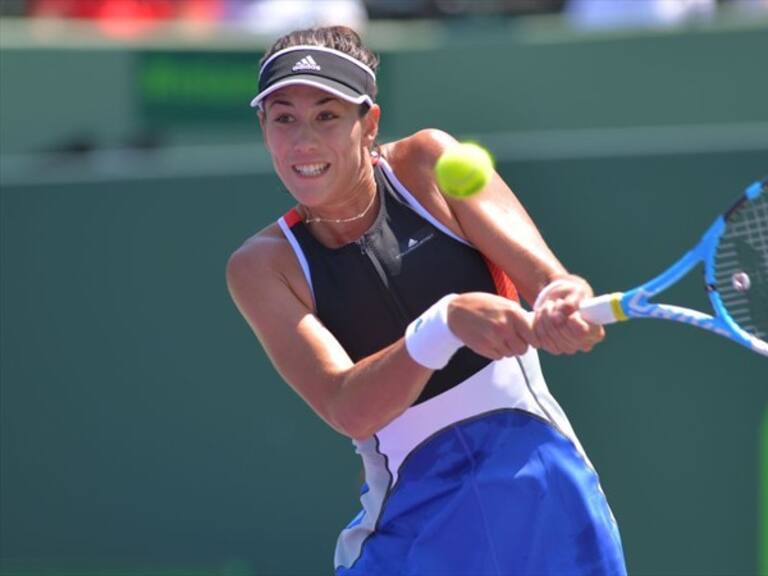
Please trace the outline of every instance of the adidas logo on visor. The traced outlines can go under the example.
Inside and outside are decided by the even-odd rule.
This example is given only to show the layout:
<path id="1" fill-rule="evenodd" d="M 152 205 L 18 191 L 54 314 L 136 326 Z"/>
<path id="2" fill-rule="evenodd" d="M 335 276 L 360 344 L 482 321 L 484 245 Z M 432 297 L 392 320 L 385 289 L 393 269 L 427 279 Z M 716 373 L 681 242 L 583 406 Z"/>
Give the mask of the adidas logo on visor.
<path id="1" fill-rule="evenodd" d="M 293 66 L 292 71 L 310 70 L 314 70 L 318 71 L 322 69 L 315 61 L 311 56 L 306 56 L 300 60 Z"/>

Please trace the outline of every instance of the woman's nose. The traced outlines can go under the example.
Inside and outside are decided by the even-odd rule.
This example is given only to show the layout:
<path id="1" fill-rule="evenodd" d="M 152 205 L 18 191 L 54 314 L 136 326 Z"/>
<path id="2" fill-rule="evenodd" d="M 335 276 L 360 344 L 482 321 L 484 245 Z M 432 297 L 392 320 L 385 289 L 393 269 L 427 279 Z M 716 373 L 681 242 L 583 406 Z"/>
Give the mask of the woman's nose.
<path id="1" fill-rule="evenodd" d="M 317 135 L 311 127 L 311 126 L 304 125 L 299 128 L 296 133 L 296 136 L 293 143 L 294 149 L 298 152 L 311 152 L 317 149 L 319 141 Z"/>

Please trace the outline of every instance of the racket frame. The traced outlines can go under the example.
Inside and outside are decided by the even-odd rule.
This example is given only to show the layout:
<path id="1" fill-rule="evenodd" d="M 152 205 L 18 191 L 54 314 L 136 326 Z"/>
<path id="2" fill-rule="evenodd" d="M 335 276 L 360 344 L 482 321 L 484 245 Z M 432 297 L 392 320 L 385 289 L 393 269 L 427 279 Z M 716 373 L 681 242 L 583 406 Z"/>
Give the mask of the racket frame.
<path id="1" fill-rule="evenodd" d="M 580 306 L 581 315 L 587 320 L 597 324 L 604 324 L 636 318 L 657 318 L 689 324 L 714 332 L 763 355 L 768 356 L 768 344 L 751 335 L 736 324 L 726 310 L 716 286 L 715 271 L 715 256 L 718 243 L 726 227 L 726 221 L 730 214 L 745 202 L 755 199 L 763 193 L 766 181 L 757 181 L 750 186 L 723 215 L 719 216 L 703 235 L 698 244 L 663 272 L 647 282 L 629 291 L 609 294 L 586 300 Z M 715 316 L 680 306 L 649 302 L 652 298 L 665 290 L 683 277 L 701 261 L 704 266 L 704 276 L 710 302 L 715 312 Z"/>

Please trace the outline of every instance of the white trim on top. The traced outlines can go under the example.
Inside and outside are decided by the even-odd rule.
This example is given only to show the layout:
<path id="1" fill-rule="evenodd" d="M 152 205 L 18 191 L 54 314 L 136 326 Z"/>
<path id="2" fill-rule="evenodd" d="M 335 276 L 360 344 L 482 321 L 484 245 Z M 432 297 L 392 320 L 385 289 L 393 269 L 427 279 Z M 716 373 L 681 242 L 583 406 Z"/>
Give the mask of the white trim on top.
<path id="1" fill-rule="evenodd" d="M 390 166 L 383 157 L 379 157 L 379 163 L 382 165 L 385 175 L 392 184 L 413 210 L 441 231 L 455 240 L 469 246 L 473 246 L 470 242 L 458 236 L 433 216 L 407 189 L 399 180 Z"/>
<path id="2" fill-rule="evenodd" d="M 298 260 L 310 290 L 315 307 L 316 309 L 316 300 L 312 280 L 308 263 L 302 249 L 293 233 L 285 220 L 284 216 L 279 218 L 277 222 L 286 238 L 290 244 Z"/>
<path id="3" fill-rule="evenodd" d="M 259 72 L 259 80 L 265 68 L 276 58 L 286 53 L 299 50 L 313 50 L 333 54 L 349 61 L 362 69 L 371 76 L 374 81 L 376 80 L 375 74 L 371 68 L 353 57 L 345 53 L 328 47 L 313 45 L 298 45 L 283 49 L 270 56 L 261 66 Z"/>
<path id="4" fill-rule="evenodd" d="M 283 87 L 297 84 L 315 87 L 354 104 L 361 104 L 365 102 L 372 106 L 374 102 L 369 95 L 363 94 L 356 97 L 352 97 L 326 85 L 319 81 L 315 81 L 308 79 L 302 79 L 294 77 L 289 77 L 284 80 L 277 83 L 271 86 L 253 98 L 250 104 L 251 107 L 260 107 L 265 97 Z"/>

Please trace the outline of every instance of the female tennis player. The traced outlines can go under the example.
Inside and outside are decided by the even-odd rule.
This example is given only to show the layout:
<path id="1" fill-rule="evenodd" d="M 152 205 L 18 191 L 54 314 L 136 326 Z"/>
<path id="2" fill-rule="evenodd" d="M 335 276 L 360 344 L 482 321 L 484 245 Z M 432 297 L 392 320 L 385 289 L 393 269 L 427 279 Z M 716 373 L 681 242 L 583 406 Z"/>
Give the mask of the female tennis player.
<path id="1" fill-rule="evenodd" d="M 578 302 L 593 294 L 587 281 L 569 274 L 550 251 L 518 200 L 497 174 L 483 192 L 463 201 L 442 196 L 434 180 L 433 164 L 454 138 L 438 130 L 425 130 L 380 147 L 375 144 L 381 109 L 375 102 L 377 59 L 350 28 L 334 27 L 293 32 L 278 40 L 262 59 L 255 105 L 275 170 L 298 205 L 244 243 L 231 257 L 227 272 L 231 295 L 281 375 L 328 425 L 352 439 L 366 469 L 361 512 L 340 532 L 335 553 L 336 575 L 395 575 L 622 574 L 626 572 L 618 530 L 594 471 L 560 406 L 549 392 L 538 365 L 537 347 L 555 354 L 588 351 L 605 336 L 601 328 L 586 323 L 578 313 Z M 534 304 L 535 315 L 526 314 L 517 295 Z"/>

